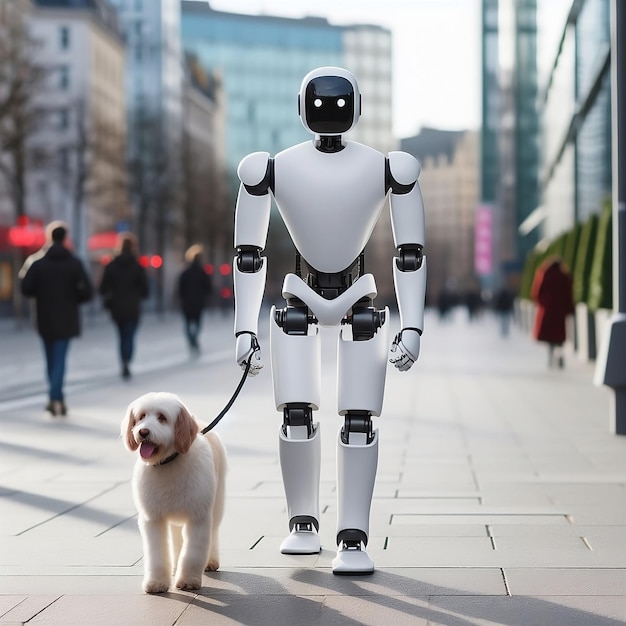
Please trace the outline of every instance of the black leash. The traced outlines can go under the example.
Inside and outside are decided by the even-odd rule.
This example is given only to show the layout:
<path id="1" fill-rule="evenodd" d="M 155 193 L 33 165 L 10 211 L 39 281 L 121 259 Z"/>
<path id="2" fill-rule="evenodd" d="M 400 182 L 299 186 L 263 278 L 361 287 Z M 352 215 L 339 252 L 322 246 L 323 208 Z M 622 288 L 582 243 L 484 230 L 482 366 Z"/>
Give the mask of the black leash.
<path id="1" fill-rule="evenodd" d="M 222 410 L 214 420 L 207 426 L 201 430 L 201 434 L 203 435 L 207 433 L 217 425 L 232 406 L 239 394 L 245 382 L 251 367 L 251 361 L 254 354 L 254 350 L 246 362 L 246 363 L 243 375 L 234 392 L 230 399 Z M 179 455 L 178 451 L 174 453 L 162 461 L 157 465 L 161 466 L 167 464 L 173 461 Z"/>
<path id="2" fill-rule="evenodd" d="M 251 360 L 254 352 L 246 362 L 246 365 L 241 379 L 231 398 L 216 418 L 207 426 L 201 431 L 201 434 L 206 434 L 216 426 L 221 420 L 231 407 L 238 396 L 247 378 L 251 365 Z"/>

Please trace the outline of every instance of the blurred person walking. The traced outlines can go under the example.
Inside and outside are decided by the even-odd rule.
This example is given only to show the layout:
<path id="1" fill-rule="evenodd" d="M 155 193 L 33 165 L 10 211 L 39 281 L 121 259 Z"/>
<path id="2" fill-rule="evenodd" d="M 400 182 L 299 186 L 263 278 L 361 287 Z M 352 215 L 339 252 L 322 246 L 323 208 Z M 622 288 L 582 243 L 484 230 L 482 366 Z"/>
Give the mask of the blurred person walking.
<path id="1" fill-rule="evenodd" d="M 509 334 L 510 322 L 513 312 L 515 298 L 513 292 L 507 285 L 503 285 L 498 290 L 494 296 L 493 305 L 494 310 L 500 319 L 500 332 L 502 337 L 507 337 Z"/>
<path id="2" fill-rule="evenodd" d="M 149 294 L 148 280 L 146 271 L 140 264 L 137 258 L 137 239 L 132 233 L 126 232 L 118 234 L 116 249 L 116 256 L 104 269 L 99 289 L 104 305 L 109 311 L 117 330 L 119 345 L 119 354 L 121 365 L 121 374 L 124 379 L 129 379 L 131 375 L 130 366 L 134 353 L 135 339 L 141 315 L 141 301 L 147 298 Z"/>
<path id="3" fill-rule="evenodd" d="M 573 289 L 571 276 L 558 257 L 550 257 L 538 270 L 534 279 L 531 292 L 532 299 L 538 306 L 533 331 L 534 338 L 538 341 L 548 343 L 549 353 L 548 363 L 549 367 L 553 366 L 556 358 L 556 362 L 559 368 L 564 368 L 564 359 L 562 348 L 566 338 L 566 318 L 574 313 Z"/>
<path id="4" fill-rule="evenodd" d="M 199 337 L 201 329 L 202 314 L 212 289 L 212 280 L 203 267 L 203 247 L 197 244 L 190 247 L 185 254 L 186 268 L 180 273 L 178 281 L 178 294 L 184 319 L 186 337 L 191 351 L 197 356 L 200 352 Z"/>
<path id="5" fill-rule="evenodd" d="M 52 232 L 58 227 L 63 227 L 67 229 L 67 225 L 59 219 L 48 224 L 45 229 L 45 241 L 41 248 L 27 257 L 18 273 L 18 279 L 23 279 L 31 265 L 37 260 L 41 259 L 46 253 L 52 245 Z"/>
<path id="6" fill-rule="evenodd" d="M 49 231 L 50 241 L 43 253 L 31 259 L 23 274 L 20 290 L 24 296 L 36 299 L 36 320 L 38 332 L 42 339 L 46 362 L 46 369 L 49 388 L 49 400 L 46 410 L 54 416 L 67 415 L 67 410 L 63 390 L 67 355 L 71 339 L 80 335 L 81 329 L 79 305 L 93 299 L 93 285 L 82 263 L 67 247 L 66 240 L 68 229 L 64 223 L 56 222 Z"/>

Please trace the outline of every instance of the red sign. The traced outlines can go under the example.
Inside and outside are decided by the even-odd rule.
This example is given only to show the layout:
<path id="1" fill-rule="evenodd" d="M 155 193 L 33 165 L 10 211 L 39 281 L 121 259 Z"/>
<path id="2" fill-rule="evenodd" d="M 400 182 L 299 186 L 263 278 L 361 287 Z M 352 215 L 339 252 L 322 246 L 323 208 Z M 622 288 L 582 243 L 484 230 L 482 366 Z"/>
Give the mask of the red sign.
<path id="1" fill-rule="evenodd" d="M 31 221 L 27 216 L 20 216 L 17 221 L 17 224 L 9 229 L 8 240 L 10 245 L 17 248 L 39 248 L 45 244 L 45 231 L 42 222 L 38 220 Z"/>
<path id="2" fill-rule="evenodd" d="M 477 208 L 475 224 L 475 273 L 479 276 L 484 276 L 492 273 L 493 265 L 492 259 L 493 219 L 493 207 L 490 205 L 482 205 Z"/>

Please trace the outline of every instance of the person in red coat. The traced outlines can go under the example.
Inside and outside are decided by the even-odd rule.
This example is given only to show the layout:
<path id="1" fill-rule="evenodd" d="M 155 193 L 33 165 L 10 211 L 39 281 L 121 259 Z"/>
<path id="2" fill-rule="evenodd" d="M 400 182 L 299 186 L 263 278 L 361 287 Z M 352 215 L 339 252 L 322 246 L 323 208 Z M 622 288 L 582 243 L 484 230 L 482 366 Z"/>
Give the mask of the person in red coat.
<path id="1" fill-rule="evenodd" d="M 556 351 L 558 353 L 558 365 L 561 369 L 564 365 L 562 347 L 566 338 L 566 317 L 574 313 L 572 281 L 571 275 L 566 269 L 559 258 L 551 257 L 538 269 L 533 282 L 531 297 L 538 307 L 533 330 L 533 337 L 538 341 L 549 343 L 549 366 L 553 365 Z"/>

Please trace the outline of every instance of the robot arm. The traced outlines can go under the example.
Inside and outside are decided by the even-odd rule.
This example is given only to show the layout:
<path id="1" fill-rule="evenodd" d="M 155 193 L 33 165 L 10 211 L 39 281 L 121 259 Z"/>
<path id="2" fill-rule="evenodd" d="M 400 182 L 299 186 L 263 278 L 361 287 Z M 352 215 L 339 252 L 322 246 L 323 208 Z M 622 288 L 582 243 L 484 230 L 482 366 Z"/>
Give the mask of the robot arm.
<path id="1" fill-rule="evenodd" d="M 249 375 L 256 375 L 263 366 L 260 357 L 260 348 L 257 340 L 258 330 L 258 320 L 265 287 L 266 275 L 266 263 L 261 253 L 265 246 L 269 224 L 271 201 L 270 191 L 272 184 L 273 163 L 267 152 L 258 152 L 249 155 L 242 160 L 237 171 L 241 182 L 237 200 L 235 220 L 235 238 L 234 243 L 237 253 L 233 263 L 234 290 L 235 296 L 235 312 L 236 360 L 243 368 L 248 359 L 253 355 Z"/>
<path id="2" fill-rule="evenodd" d="M 400 317 L 400 331 L 393 341 L 390 361 L 401 371 L 407 371 L 418 358 L 420 349 L 420 339 L 423 329 L 426 280 L 426 259 L 423 253 L 425 235 L 423 202 L 418 180 L 420 169 L 419 163 L 412 156 L 402 152 L 390 152 L 387 161 L 387 186 L 391 190 L 390 199 L 391 216 L 394 240 L 399 256 L 394 258 L 393 272 L 396 295 Z"/>

